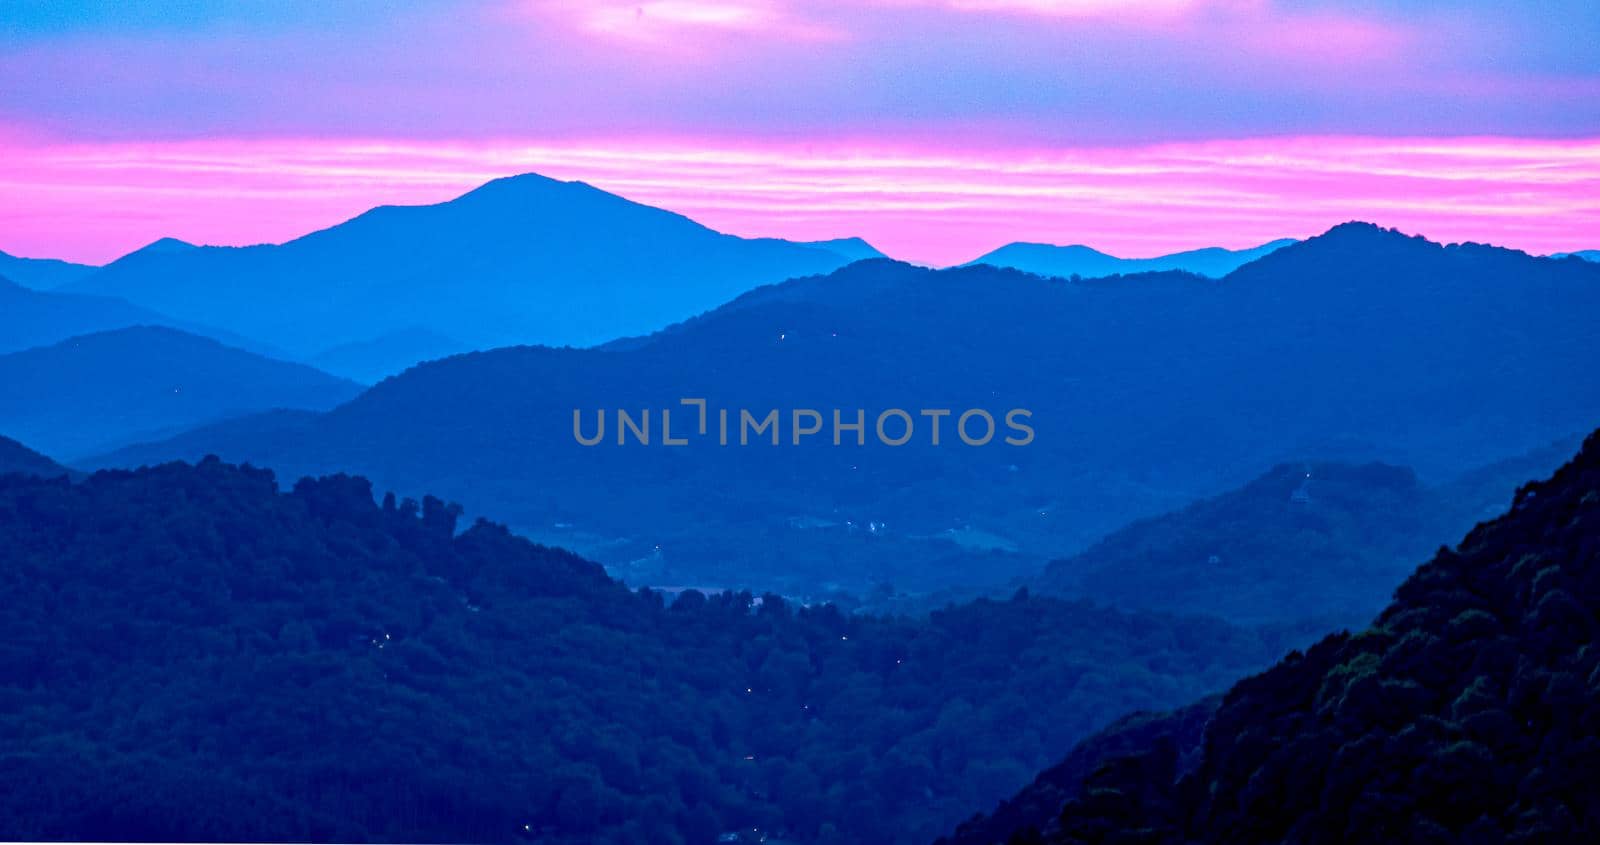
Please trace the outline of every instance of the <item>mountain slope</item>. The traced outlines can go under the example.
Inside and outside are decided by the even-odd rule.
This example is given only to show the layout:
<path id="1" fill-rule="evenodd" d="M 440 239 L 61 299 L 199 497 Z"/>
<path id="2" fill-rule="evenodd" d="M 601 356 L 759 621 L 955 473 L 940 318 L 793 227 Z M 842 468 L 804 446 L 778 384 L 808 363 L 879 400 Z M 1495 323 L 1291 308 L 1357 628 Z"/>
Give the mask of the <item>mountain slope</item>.
<path id="1" fill-rule="evenodd" d="M 480 348 L 516 343 L 587 344 L 650 331 L 719 304 L 756 285 L 834 269 L 850 261 L 838 252 L 771 239 L 748 240 L 718 233 L 679 215 L 631 202 L 581 183 L 557 181 L 532 174 L 496 180 L 451 201 L 429 206 L 376 208 L 346 222 L 281 245 L 142 251 L 119 260 L 71 287 L 76 291 L 120 296 L 175 316 L 218 326 L 310 356 L 327 348 L 419 328 Z"/>
<path id="2" fill-rule="evenodd" d="M 0 474 L 14 473 L 46 477 L 57 477 L 71 474 L 69 470 L 47 457 L 10 438 L 0 436 Z"/>
<path id="3" fill-rule="evenodd" d="M 53 343 L 72 336 L 134 325 L 164 323 L 165 317 L 115 298 L 30 290 L 5 278 L 0 278 L 0 354 Z"/>
<path id="4" fill-rule="evenodd" d="M 354 396 L 360 387 L 305 366 L 268 359 L 167 327 L 138 326 L 75 337 L 52 345 L 0 356 L 0 429 L 53 454 L 71 457 L 229 417 L 275 407 L 326 409 Z"/>
<path id="5" fill-rule="evenodd" d="M 1241 488 L 1193 504 L 1180 511 L 1130 524 L 1069 559 L 1054 561 L 1031 585 L 1042 592 L 1087 597 L 1116 606 L 1207 613 L 1243 623 L 1305 619 L 1307 597 L 1313 596 L 1330 624 L 1357 624 L 1371 617 L 1383 604 L 1393 586 L 1449 532 L 1458 533 L 1465 525 L 1408 470 L 1387 465 L 1284 464 Z"/>
<path id="6" fill-rule="evenodd" d="M 1146 259 L 1131 259 L 1116 257 L 1082 245 L 1061 246 L 1033 243 L 1014 243 L 1003 246 L 968 263 L 1006 267 L 1046 276 L 1065 278 L 1075 276 L 1090 278 L 1124 274 L 1166 271 L 1184 271 L 1218 279 L 1247 263 L 1296 242 L 1292 239 L 1280 239 L 1250 249 L 1232 250 L 1215 247 L 1186 251 Z"/>
<path id="7" fill-rule="evenodd" d="M 1104 765 L 1065 805 L 1058 818 L 1024 822 L 1012 841 L 1196 843 L 1591 841 L 1600 833 L 1600 802 L 1596 802 L 1592 774 L 1600 765 L 1600 715 L 1593 706 L 1600 677 L 1600 620 L 1600 436 L 1591 434 L 1578 455 L 1547 481 L 1526 485 L 1504 516 L 1475 528 L 1456 549 L 1443 549 L 1396 590 L 1395 600 L 1365 632 L 1336 634 L 1233 687 L 1206 729 L 1200 759 L 1190 767 L 1180 763 L 1172 745 L 1156 745 Z"/>
<path id="8" fill-rule="evenodd" d="M 1564 463 L 1582 442 L 1575 436 L 1519 456 L 1475 469 L 1437 485 L 1422 484 L 1412 470 L 1384 465 L 1302 462 L 1281 465 L 1240 488 L 1202 499 L 1180 510 L 1124 526 L 1071 558 L 1053 561 L 1040 574 L 1021 583 L 1039 593 L 1083 598 L 1123 608 L 1215 615 L 1237 624 L 1306 623 L 1314 620 L 1326 628 L 1362 626 L 1388 601 L 1394 586 L 1445 537 L 1460 536 L 1478 521 L 1502 513 L 1511 491 L 1527 478 L 1546 476 Z"/>
<path id="9" fill-rule="evenodd" d="M 421 328 L 413 328 L 393 332 L 370 340 L 341 344 L 324 350 L 308 359 L 307 363 L 329 373 L 367 384 L 373 384 L 419 363 L 469 351 L 470 347 L 458 341 Z"/>
<path id="10" fill-rule="evenodd" d="M 887 256 L 869 243 L 858 237 L 849 237 L 820 241 L 800 242 L 799 245 L 823 250 L 837 254 L 851 262 L 863 260 L 887 258 Z"/>
<path id="11" fill-rule="evenodd" d="M 363 478 L 304 479 L 283 493 L 272 473 L 209 462 L 96 474 L 78 483 L 0 476 L 0 612 L 8 627 L 0 648 L 0 767 L 0 834 L 14 840 L 710 843 L 731 830 L 797 843 L 923 843 L 958 820 L 965 807 L 992 804 L 1084 735 L 1130 709 L 1174 706 L 1273 659 L 1282 646 L 1266 636 L 1205 619 L 1129 614 L 1025 596 L 954 607 L 917 620 L 853 615 L 769 596 L 635 593 L 570 553 L 534 545 L 484 521 L 457 532 L 457 510 L 434 499 L 378 503 Z M 1049 712 L 1026 704 L 1041 698 L 1061 705 Z"/>
<path id="12" fill-rule="evenodd" d="M 218 453 L 299 474 L 349 468 L 401 489 L 431 488 L 552 543 L 578 547 L 633 583 L 753 584 L 790 593 L 1002 583 L 1083 548 L 1118 527 L 1236 486 L 1287 460 L 1378 461 L 1415 468 L 1422 479 L 1442 479 L 1587 429 L 1600 414 L 1600 384 L 1591 375 L 1600 347 L 1590 316 L 1600 312 L 1600 266 L 1475 246 L 1448 247 L 1356 225 L 1278 251 L 1219 281 L 1174 272 L 1071 283 L 984 266 L 937 271 L 881 260 L 757 289 L 716 310 L 646 338 L 595 349 L 508 348 L 431 362 L 391 379 L 288 438 L 233 431 L 230 442 L 179 440 L 121 454 L 119 464 Z M 781 444 L 737 445 L 742 411 L 782 413 Z M 879 442 L 873 420 L 893 407 L 915 416 L 914 441 L 895 448 Z M 986 446 L 968 447 L 955 436 L 956 418 L 970 408 L 990 412 L 997 434 Z M 662 410 L 670 410 L 674 436 L 685 436 L 697 410 L 679 400 L 708 399 L 708 433 L 679 448 L 661 445 Z M 651 413 L 652 446 L 617 445 L 618 409 Z M 1035 438 L 1024 447 L 1006 444 L 1005 413 L 1028 409 Z M 796 409 L 817 409 L 825 428 L 794 446 L 791 428 Z M 574 411 L 591 434 L 602 410 L 609 423 L 603 445 L 582 446 L 573 438 Z M 832 410 L 848 423 L 859 410 L 866 425 L 832 443 Z M 717 410 L 730 410 L 731 447 L 717 444 Z M 950 410 L 936 447 L 927 410 Z"/>
<path id="13" fill-rule="evenodd" d="M 18 257 L 0 251 L 0 278 L 4 278 L 26 287 L 38 290 L 52 290 L 83 278 L 99 268 L 88 265 L 77 264 L 54 259 L 35 259 Z"/>

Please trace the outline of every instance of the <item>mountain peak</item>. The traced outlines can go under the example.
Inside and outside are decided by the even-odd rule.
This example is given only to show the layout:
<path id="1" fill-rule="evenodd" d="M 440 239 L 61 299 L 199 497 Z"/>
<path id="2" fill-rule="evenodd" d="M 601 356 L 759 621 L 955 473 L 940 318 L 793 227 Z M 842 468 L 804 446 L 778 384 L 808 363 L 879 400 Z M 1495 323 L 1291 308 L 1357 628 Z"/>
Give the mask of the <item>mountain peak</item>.
<path id="1" fill-rule="evenodd" d="M 1353 242 L 1415 240 L 1427 241 L 1420 236 L 1408 236 L 1396 228 L 1384 227 L 1374 223 L 1363 221 L 1348 221 L 1334 226 L 1321 235 L 1308 239 L 1307 243 L 1322 241 L 1336 241 Z"/>
<path id="2" fill-rule="evenodd" d="M 560 197 L 565 199 L 585 195 L 595 195 L 623 199 L 585 182 L 574 180 L 569 181 L 556 179 L 532 171 L 493 179 L 457 197 L 453 202 L 476 200 L 512 201 Z"/>
<path id="3" fill-rule="evenodd" d="M 174 252 L 198 248 L 196 244 L 170 237 L 162 237 L 148 244 L 137 251 L 151 253 Z"/>
<path id="4" fill-rule="evenodd" d="M 198 249 L 198 245 L 172 237 L 162 237 L 120 257 L 116 261 L 122 261 L 138 257 L 171 255 Z"/>
<path id="5" fill-rule="evenodd" d="M 887 256 L 867 241 L 859 237 L 845 237 L 841 238 L 815 241 L 799 242 L 800 245 L 824 250 L 844 257 L 851 261 L 858 261 L 871 259 L 886 258 Z"/>

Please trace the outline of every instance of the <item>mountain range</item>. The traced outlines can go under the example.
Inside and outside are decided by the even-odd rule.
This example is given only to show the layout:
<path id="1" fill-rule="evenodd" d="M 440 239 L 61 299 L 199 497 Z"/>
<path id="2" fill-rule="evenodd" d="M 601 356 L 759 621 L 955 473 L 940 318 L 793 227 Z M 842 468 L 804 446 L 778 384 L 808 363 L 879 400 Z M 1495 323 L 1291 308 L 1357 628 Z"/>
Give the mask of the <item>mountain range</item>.
<path id="1" fill-rule="evenodd" d="M 0 398 L 0 430 L 64 459 L 113 448 L 135 439 L 161 436 L 233 416 L 276 408 L 327 409 L 358 394 L 359 386 L 302 365 L 273 360 L 174 329 L 155 326 L 136 326 L 78 336 L 48 346 L 0 355 L 0 384 L 7 386 Z"/>
<path id="2" fill-rule="evenodd" d="M 636 203 L 578 182 L 563 182 L 530 174 L 494 180 L 455 199 L 434 205 L 378 207 L 338 225 L 277 245 L 218 247 L 169 244 L 132 253 L 67 286 L 72 292 L 116 296 L 173 317 L 218 327 L 278 347 L 303 360 L 351 344 L 392 344 L 418 329 L 478 349 L 511 344 L 588 345 L 656 329 L 718 305 L 759 284 L 834 270 L 873 250 L 855 239 L 809 245 L 774 239 L 746 239 L 716 232 L 680 215 Z M 359 370 L 393 372 L 417 362 L 415 348 L 403 346 L 399 357 L 375 368 L 366 360 Z"/>
<path id="3" fill-rule="evenodd" d="M 96 464 L 121 466 L 214 453 L 295 474 L 358 470 L 394 490 L 435 490 L 542 541 L 580 549 L 634 584 L 750 584 L 798 595 L 887 584 L 917 590 L 1025 575 L 1125 524 L 1245 483 L 1273 464 L 1308 461 L 1388 462 L 1435 482 L 1585 430 L 1600 413 L 1600 384 L 1590 377 L 1600 344 L 1587 316 L 1600 311 L 1600 267 L 1474 244 L 1445 246 L 1365 224 L 1347 224 L 1249 263 L 1218 281 L 1178 271 L 1072 282 L 984 266 L 935 271 L 879 259 L 758 289 L 708 313 L 651 335 L 594 349 L 505 348 L 420 365 L 326 414 L 268 420 L 255 432 L 248 419 L 107 456 Z M 573 435 L 575 410 L 591 425 L 600 410 L 614 412 L 670 409 L 677 436 L 694 413 L 678 400 L 696 397 L 733 412 L 805 409 L 863 413 L 865 446 L 817 435 L 795 445 L 720 447 L 713 437 L 693 437 L 685 448 L 578 444 Z M 888 408 L 987 410 L 999 421 L 1009 409 L 1029 409 L 1035 437 L 1027 446 L 951 442 L 933 446 L 926 418 L 912 444 L 889 448 L 872 435 L 872 419 Z"/>
<path id="4" fill-rule="evenodd" d="M 1067 278 L 1075 276 L 1088 278 L 1162 271 L 1184 271 L 1215 278 L 1224 276 L 1241 266 L 1297 242 L 1293 239 L 1279 239 L 1253 248 L 1237 250 L 1212 247 L 1141 259 L 1119 258 L 1083 245 L 1062 246 L 1047 244 L 1018 242 L 1005 245 L 968 263 L 1010 268 L 1045 276 Z"/>

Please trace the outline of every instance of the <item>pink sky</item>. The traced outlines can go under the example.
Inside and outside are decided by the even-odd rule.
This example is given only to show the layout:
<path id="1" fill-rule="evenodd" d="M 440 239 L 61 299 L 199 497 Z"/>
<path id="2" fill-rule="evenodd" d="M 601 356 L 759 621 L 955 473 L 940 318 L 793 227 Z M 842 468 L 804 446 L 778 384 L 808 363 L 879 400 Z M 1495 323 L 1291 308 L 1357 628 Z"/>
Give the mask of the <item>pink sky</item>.
<path id="1" fill-rule="evenodd" d="M 282 240 L 341 221 L 378 203 L 439 202 L 494 177 L 529 171 L 587 182 L 737 234 L 809 238 L 861 235 L 898 257 L 930 263 L 963 261 L 1011 240 L 1083 243 L 1130 256 L 1313 234 L 1346 219 L 1366 219 L 1444 240 L 1479 239 L 1540 252 L 1600 247 L 1596 175 L 1600 153 L 1600 9 L 1593 0 L 953 0 L 279 0 L 272 2 L 12 0 L 0 22 L 0 250 L 102 262 L 162 235 L 219 245 Z"/>
<path id="2" fill-rule="evenodd" d="M 183 141 L 65 141 L 0 135 L 0 249 L 16 254 L 102 263 L 161 236 L 224 246 L 282 241 L 338 222 L 376 205 L 430 203 L 448 199 L 492 178 L 528 171 L 587 182 L 638 201 L 678 211 L 717 229 L 741 235 L 813 239 L 860 235 L 895 257 L 932 264 L 955 264 L 1014 240 L 1087 244 L 1124 256 L 1142 256 L 1208 245 L 1244 247 L 1282 236 L 1307 237 L 1345 220 L 1364 219 L 1444 241 L 1480 240 L 1542 253 L 1600 247 L 1600 139 L 1297 137 L 1092 147 L 1020 147 L 972 142 L 897 144 L 868 140 L 809 141 L 646 138 L 574 140 L 215 139 Z"/>

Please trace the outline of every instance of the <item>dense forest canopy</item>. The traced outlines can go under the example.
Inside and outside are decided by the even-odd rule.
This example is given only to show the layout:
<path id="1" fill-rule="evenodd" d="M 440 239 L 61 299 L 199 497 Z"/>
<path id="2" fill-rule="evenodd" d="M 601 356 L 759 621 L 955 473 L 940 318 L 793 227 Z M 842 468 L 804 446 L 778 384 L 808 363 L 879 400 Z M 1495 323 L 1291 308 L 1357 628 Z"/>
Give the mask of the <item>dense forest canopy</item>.
<path id="1" fill-rule="evenodd" d="M 1549 479 L 1520 489 L 1508 514 L 1475 528 L 1456 549 L 1442 549 L 1398 588 L 1395 600 L 1365 632 L 1335 634 L 1232 687 L 1205 729 L 1197 752 L 1169 718 L 1137 752 L 1101 758 L 1094 773 L 1072 785 L 1064 805 L 1040 813 L 1040 798 L 1060 797 L 1047 780 L 1030 787 L 993 816 L 965 824 L 956 840 L 969 843 L 1480 843 L 1588 842 L 1600 835 L 1600 644 L 1600 432 L 1594 433 L 1576 458 Z"/>
<path id="2" fill-rule="evenodd" d="M 1174 706 L 1216 689 L 1284 652 L 1279 638 L 1201 618 L 1132 614 L 1028 595 L 956 606 L 921 619 L 858 616 L 763 595 L 633 592 L 578 556 L 532 544 L 484 521 L 457 531 L 458 510 L 435 499 L 376 504 L 368 481 L 343 475 L 303 481 L 282 493 L 272 473 L 211 460 L 66 480 L 0 476 L 0 604 L 9 632 L 0 645 L 0 836 L 11 839 L 514 841 L 703 843 L 736 829 L 801 842 L 924 842 L 1014 790 L 1085 735 L 1133 709 Z"/>

